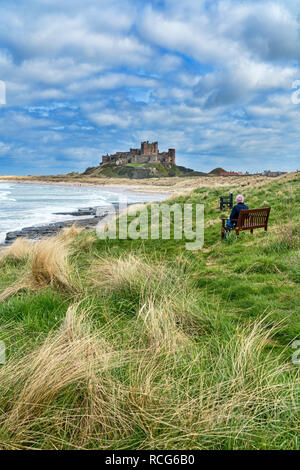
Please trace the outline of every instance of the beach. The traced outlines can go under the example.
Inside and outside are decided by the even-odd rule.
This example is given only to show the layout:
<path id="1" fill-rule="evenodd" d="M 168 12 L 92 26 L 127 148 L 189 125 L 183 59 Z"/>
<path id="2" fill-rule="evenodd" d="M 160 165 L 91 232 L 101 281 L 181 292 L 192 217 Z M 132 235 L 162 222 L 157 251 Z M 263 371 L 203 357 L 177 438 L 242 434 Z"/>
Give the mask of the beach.
<path id="1" fill-rule="evenodd" d="M 200 187 L 216 187 L 228 186 L 233 187 L 264 184 L 268 179 L 267 177 L 258 175 L 232 176 L 215 176 L 211 175 L 203 176 L 179 177 L 169 177 L 149 178 L 139 179 L 95 177 L 62 175 L 48 176 L 34 175 L 36 176 L 14 176 L 0 175 L 0 182 L 6 183 L 8 182 L 21 184 L 40 184 L 62 186 L 97 187 L 126 190 L 132 190 L 138 192 L 163 193 L 176 194 Z"/>
<path id="2" fill-rule="evenodd" d="M 60 184 L 35 182 L 33 183 L 10 180 L 0 182 L 0 244 L 11 243 L 18 237 L 26 237 L 32 239 L 54 235 L 64 227 L 68 227 L 75 223 L 85 229 L 92 229 L 106 213 L 115 209 L 121 201 L 128 204 L 143 203 L 154 201 L 160 201 L 167 198 L 168 193 L 159 191 L 154 192 L 143 190 L 138 191 L 125 187 L 103 187 L 95 185 L 82 186 L 77 184 Z"/>

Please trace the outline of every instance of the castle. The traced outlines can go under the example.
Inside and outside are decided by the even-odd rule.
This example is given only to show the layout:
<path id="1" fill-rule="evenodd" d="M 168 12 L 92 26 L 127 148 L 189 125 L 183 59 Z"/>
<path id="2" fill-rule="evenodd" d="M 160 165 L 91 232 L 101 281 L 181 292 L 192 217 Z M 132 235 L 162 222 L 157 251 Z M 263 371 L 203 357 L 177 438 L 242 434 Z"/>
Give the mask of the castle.
<path id="1" fill-rule="evenodd" d="M 168 152 L 159 152 L 158 147 L 158 142 L 149 143 L 149 141 L 141 142 L 141 148 L 137 149 L 131 148 L 130 151 L 124 152 L 117 152 L 112 155 L 104 155 L 102 158 L 102 164 L 109 163 L 113 163 L 117 165 L 123 165 L 129 163 L 167 163 L 175 165 L 175 149 L 169 149 Z"/>

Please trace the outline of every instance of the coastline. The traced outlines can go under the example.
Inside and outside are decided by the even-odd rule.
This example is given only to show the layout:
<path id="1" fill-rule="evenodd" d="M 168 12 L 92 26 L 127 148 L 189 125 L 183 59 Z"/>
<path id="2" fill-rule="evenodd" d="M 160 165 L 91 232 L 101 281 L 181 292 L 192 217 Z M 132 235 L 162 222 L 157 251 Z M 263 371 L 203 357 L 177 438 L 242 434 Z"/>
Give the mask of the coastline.
<path id="1" fill-rule="evenodd" d="M 170 195 L 175 195 L 189 191 L 201 187 L 208 187 L 206 188 L 229 186 L 232 188 L 251 185 L 251 186 L 264 184 L 269 178 L 262 176 L 213 176 L 215 175 L 202 176 L 178 177 L 180 176 L 170 177 L 149 178 L 141 179 L 115 178 L 100 178 L 81 176 L 68 176 L 64 175 L 50 176 L 45 176 L 41 175 L 35 176 L 0 175 L 0 183 L 31 184 L 65 186 L 84 187 L 97 187 L 129 190 L 138 192 L 155 193 Z"/>
<path id="2" fill-rule="evenodd" d="M 71 216 L 64 220 L 57 219 L 57 221 L 47 222 L 38 221 L 31 226 L 22 226 L 22 228 L 10 230 L 6 232 L 6 236 L 4 242 L 1 241 L 0 246 L 1 251 L 13 243 L 18 238 L 26 238 L 35 241 L 45 237 L 51 237 L 56 235 L 65 228 L 75 225 L 87 231 L 94 230 L 99 221 L 108 214 L 106 206 L 98 206 L 81 207 L 71 212 L 63 208 L 61 212 L 53 212 L 53 215 Z M 140 186 L 138 191 L 135 187 L 124 185 L 101 185 L 66 181 L 54 182 L 23 180 L 16 180 L 9 178 L 5 180 L 0 179 L 0 184 L 5 183 L 39 185 L 83 187 L 108 188 L 127 191 L 138 194 L 142 193 L 151 197 L 153 202 L 158 199 L 158 195 L 163 196 L 163 199 L 170 197 L 170 192 L 162 191 L 157 187 L 155 191 L 151 191 L 149 187 Z M 127 203 L 130 205 L 142 203 L 137 201 Z M 118 205 L 113 203 L 116 213 L 118 213 Z M 150 202 L 145 200 L 145 203 Z M 98 212 L 100 208 L 100 214 Z"/>
<path id="3" fill-rule="evenodd" d="M 24 227 L 20 230 L 12 231 L 6 233 L 6 238 L 4 244 L 0 244 L 0 248 L 4 248 L 12 244 L 18 238 L 26 238 L 33 241 L 36 241 L 42 238 L 55 236 L 62 230 L 65 228 L 69 228 L 73 226 L 80 227 L 85 231 L 94 230 L 96 226 L 109 212 L 103 208 L 102 213 L 96 215 L 97 207 L 88 209 L 90 213 L 83 217 L 79 212 L 76 215 L 79 219 L 67 219 L 67 220 L 40 225 L 39 224 L 29 227 Z"/>
<path id="4" fill-rule="evenodd" d="M 119 190 L 127 190 L 138 193 L 153 194 L 155 201 L 155 194 L 165 195 L 165 199 L 173 198 L 180 194 L 185 194 L 199 187 L 225 187 L 232 189 L 236 187 L 246 187 L 250 185 L 258 187 L 267 182 L 270 182 L 270 178 L 262 177 L 245 176 L 241 177 L 191 177 L 187 178 L 181 177 L 173 177 L 152 179 L 135 180 L 108 178 L 81 178 L 61 176 L 8 176 L 0 175 L 0 183 L 24 184 L 77 187 L 109 188 Z M 91 222 L 91 218 L 86 220 L 82 218 L 76 219 L 68 220 L 41 225 L 37 224 L 31 227 L 24 227 L 14 232 L 22 233 L 22 237 L 31 232 L 35 235 L 30 238 L 36 239 L 56 233 L 65 227 L 71 226 L 75 222 L 87 230 L 97 223 Z M 293 172 L 288 175 L 284 175 L 277 178 L 279 180 L 292 178 Z M 17 237 L 11 239 L 8 243 L 0 244 L 0 249 L 13 242 Z M 55 226 L 59 226 L 57 231 Z"/>
<path id="5" fill-rule="evenodd" d="M 105 188 L 130 190 L 136 192 L 155 193 L 165 194 L 167 195 L 172 194 L 177 191 L 170 186 L 150 184 L 147 182 L 142 183 L 143 180 L 135 180 L 132 184 L 130 180 L 125 182 L 123 181 L 115 181 L 111 182 L 106 180 L 102 181 L 88 180 L 90 181 L 85 180 L 81 181 L 60 179 L 58 180 L 32 179 L 29 177 L 6 177 L 0 176 L 0 183 L 27 184 L 47 185 L 54 186 L 88 187 Z"/>

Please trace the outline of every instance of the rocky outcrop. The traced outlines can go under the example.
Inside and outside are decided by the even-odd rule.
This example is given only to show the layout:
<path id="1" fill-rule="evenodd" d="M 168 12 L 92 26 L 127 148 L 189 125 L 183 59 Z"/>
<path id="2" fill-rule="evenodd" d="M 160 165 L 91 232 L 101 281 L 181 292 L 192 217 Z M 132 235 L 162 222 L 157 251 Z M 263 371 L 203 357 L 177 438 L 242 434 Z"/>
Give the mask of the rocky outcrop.
<path id="1" fill-rule="evenodd" d="M 73 212 L 64 212 L 56 213 L 56 215 L 70 215 L 75 217 L 90 216 L 86 218 L 75 219 L 57 222 L 39 226 L 26 227 L 21 230 L 13 231 L 6 234 L 5 244 L 12 244 L 18 237 L 23 237 L 34 240 L 43 237 L 55 236 L 60 230 L 66 227 L 71 227 L 74 223 L 78 226 L 86 230 L 92 230 L 104 216 L 108 214 L 107 208 L 103 208 L 91 207 L 89 208 L 83 208 Z"/>

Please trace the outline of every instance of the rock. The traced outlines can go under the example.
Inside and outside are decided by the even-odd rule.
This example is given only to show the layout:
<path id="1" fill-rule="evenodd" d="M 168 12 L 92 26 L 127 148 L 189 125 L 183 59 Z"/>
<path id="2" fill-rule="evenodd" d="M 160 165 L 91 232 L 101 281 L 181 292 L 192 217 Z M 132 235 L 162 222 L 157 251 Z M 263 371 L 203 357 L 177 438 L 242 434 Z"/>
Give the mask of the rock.
<path id="1" fill-rule="evenodd" d="M 27 227 L 21 230 L 10 232 L 6 234 L 5 244 L 10 244 L 18 238 L 23 237 L 30 239 L 38 239 L 45 236 L 53 236 L 57 234 L 60 230 L 66 227 L 71 227 L 74 223 L 78 226 L 82 227 L 87 230 L 89 230 L 97 225 L 97 224 L 102 217 L 93 216 L 95 217 L 76 220 L 68 220 L 60 222 L 55 223 L 51 223 L 45 226 Z"/>
<path id="2" fill-rule="evenodd" d="M 82 218 L 50 223 L 46 225 L 26 227 L 21 230 L 10 232 L 6 234 L 5 243 L 6 245 L 14 242 L 19 237 L 23 237 L 35 240 L 47 236 L 54 236 L 62 229 L 66 227 L 70 227 L 74 224 L 81 227 L 85 230 L 92 230 L 97 225 L 100 220 L 110 212 L 107 208 L 107 206 L 98 206 L 96 207 L 81 208 L 73 212 L 66 212 L 54 213 L 57 215 L 62 215 L 83 216 L 88 215 L 93 217 Z M 116 212 L 118 212 L 118 203 L 112 203 L 115 207 Z M 128 206 L 133 205 L 130 202 Z"/>
<path id="3" fill-rule="evenodd" d="M 96 212 L 97 208 L 81 208 L 76 211 L 72 212 L 58 212 L 53 214 L 58 215 L 68 215 L 75 216 L 92 215 L 96 215 Z"/>
<path id="4" fill-rule="evenodd" d="M 22 231 L 17 231 L 13 232 L 9 232 L 6 234 L 6 238 L 5 241 L 10 241 L 16 239 L 18 237 L 22 236 Z"/>

